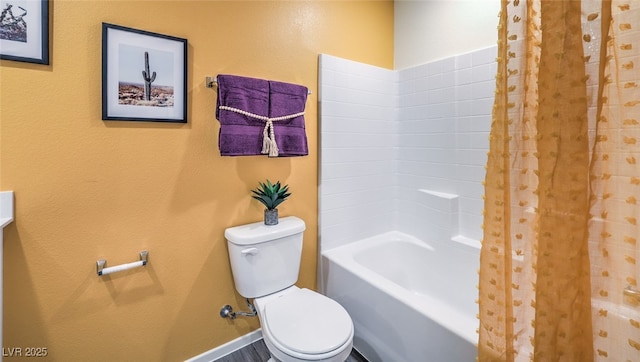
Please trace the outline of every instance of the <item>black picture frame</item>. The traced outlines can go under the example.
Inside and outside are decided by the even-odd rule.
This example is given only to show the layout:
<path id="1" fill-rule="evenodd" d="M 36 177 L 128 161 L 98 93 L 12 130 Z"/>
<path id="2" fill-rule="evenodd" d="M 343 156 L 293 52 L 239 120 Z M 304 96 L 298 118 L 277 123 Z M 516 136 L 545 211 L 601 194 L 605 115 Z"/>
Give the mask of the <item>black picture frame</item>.
<path id="1" fill-rule="evenodd" d="M 49 65 L 49 0 L 0 0 L 0 59 L 7 60 Z"/>
<path id="2" fill-rule="evenodd" d="M 102 120 L 187 123 L 187 39 L 106 23 L 102 23 Z"/>

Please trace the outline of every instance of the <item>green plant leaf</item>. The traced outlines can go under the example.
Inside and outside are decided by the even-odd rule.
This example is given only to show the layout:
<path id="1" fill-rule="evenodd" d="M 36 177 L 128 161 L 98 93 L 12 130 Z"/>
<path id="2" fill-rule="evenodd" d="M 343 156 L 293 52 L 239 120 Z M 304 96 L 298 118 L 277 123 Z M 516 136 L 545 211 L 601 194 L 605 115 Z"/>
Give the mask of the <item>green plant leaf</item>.
<path id="1" fill-rule="evenodd" d="M 285 201 L 286 200 L 281 199 L 276 201 L 275 201 L 272 206 L 274 210 L 276 207 L 277 209 L 277 206 L 281 204 L 281 203 Z"/>
<path id="2" fill-rule="evenodd" d="M 252 193 L 259 196 L 262 195 L 263 195 L 265 194 L 261 191 L 263 190 L 251 190 Z"/>
<path id="3" fill-rule="evenodd" d="M 272 203 L 270 198 L 266 198 L 266 196 L 259 197 L 255 196 L 252 197 L 254 198 L 262 203 L 267 209 L 271 209 L 272 207 Z"/>

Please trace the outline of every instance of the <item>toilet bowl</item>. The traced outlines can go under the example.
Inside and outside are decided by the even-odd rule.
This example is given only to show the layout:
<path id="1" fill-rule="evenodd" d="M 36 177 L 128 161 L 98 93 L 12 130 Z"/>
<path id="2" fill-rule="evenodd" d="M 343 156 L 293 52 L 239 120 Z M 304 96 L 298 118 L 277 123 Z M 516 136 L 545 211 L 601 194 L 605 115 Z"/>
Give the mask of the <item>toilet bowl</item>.
<path id="1" fill-rule="evenodd" d="M 232 271 L 236 290 L 247 299 L 252 298 L 262 329 L 264 341 L 271 354 L 273 361 L 295 362 L 300 361 L 321 361 L 344 362 L 352 350 L 354 330 L 352 320 L 347 312 L 338 302 L 311 290 L 295 286 L 298 276 L 302 250 L 303 234 L 306 227 L 304 221 L 296 217 L 281 218 L 278 225 L 267 226 L 260 222 L 228 228 L 225 232 Z"/>
<path id="2" fill-rule="evenodd" d="M 345 309 L 339 304 L 331 299 L 313 291 L 292 286 L 286 290 L 264 297 L 254 299 L 254 304 L 258 312 L 264 341 L 276 361 L 331 361 L 342 362 L 348 357 L 351 351 L 354 331 L 351 319 Z"/>

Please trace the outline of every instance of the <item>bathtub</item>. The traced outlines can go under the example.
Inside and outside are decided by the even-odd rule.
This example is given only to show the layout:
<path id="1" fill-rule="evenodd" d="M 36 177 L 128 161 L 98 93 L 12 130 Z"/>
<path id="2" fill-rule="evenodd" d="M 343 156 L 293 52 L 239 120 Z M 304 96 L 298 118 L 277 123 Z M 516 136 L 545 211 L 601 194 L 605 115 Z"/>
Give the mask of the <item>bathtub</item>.
<path id="1" fill-rule="evenodd" d="M 406 234 L 394 231 L 350 243 L 321 253 L 321 287 L 326 295 L 342 304 L 352 317 L 355 329 L 354 347 L 371 362 L 382 361 L 402 362 L 430 361 L 439 362 L 474 361 L 477 355 L 477 288 L 477 270 L 479 263 L 479 249 L 452 241 L 426 243 Z"/>

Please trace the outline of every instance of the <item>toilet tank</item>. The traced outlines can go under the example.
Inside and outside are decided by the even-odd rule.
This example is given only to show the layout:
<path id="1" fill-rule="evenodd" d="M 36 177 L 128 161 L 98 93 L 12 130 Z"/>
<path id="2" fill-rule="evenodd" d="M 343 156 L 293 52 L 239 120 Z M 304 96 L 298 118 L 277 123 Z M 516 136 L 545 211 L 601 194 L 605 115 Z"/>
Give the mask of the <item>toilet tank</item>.
<path id="1" fill-rule="evenodd" d="M 261 222 L 232 227 L 225 230 L 225 237 L 227 241 L 230 262 L 236 289 L 240 295 L 246 298 L 255 298 L 274 293 L 293 285 L 298 278 L 302 249 L 303 233 L 305 229 L 305 222 L 295 216 L 280 218 L 278 225 L 268 226 Z"/>

